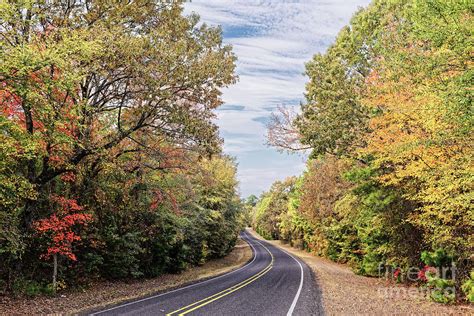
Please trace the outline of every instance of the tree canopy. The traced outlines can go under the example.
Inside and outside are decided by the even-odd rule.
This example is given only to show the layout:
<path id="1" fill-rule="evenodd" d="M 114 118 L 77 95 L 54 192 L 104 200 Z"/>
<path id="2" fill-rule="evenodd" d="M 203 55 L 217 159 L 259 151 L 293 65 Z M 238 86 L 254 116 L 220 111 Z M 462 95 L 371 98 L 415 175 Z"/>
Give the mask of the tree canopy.
<path id="1" fill-rule="evenodd" d="M 235 162 L 221 153 L 221 143 L 213 110 L 221 105 L 221 89 L 235 82 L 235 58 L 230 46 L 222 44 L 222 30 L 202 24 L 196 15 L 184 16 L 181 1 L 165 2 L 148 0 L 115 2 L 96 0 L 90 1 L 3 1 L 0 5 L 0 83 L 0 140 L 0 287 L 8 290 L 20 288 L 14 284 L 39 283 L 47 289 L 50 257 L 54 256 L 55 271 L 59 263 L 58 278 L 72 285 L 85 271 L 93 277 L 111 278 L 153 276 L 168 271 L 177 271 L 191 264 L 199 264 L 210 258 L 224 255 L 231 250 L 241 225 L 240 202 L 237 196 Z M 34 275 L 27 271 L 41 271 Z"/>
<path id="2" fill-rule="evenodd" d="M 473 24 L 472 5 L 467 1 L 375 0 L 366 8 L 356 13 L 348 26 L 342 29 L 335 41 L 325 53 L 317 54 L 306 65 L 306 73 L 309 78 L 306 88 L 306 100 L 298 114 L 291 117 L 285 109 L 275 114 L 269 130 L 269 142 L 283 150 L 312 149 L 311 159 L 292 203 L 281 200 L 287 206 L 276 215 L 269 209 L 263 214 L 259 211 L 265 207 L 266 192 L 256 208 L 256 215 L 271 217 L 279 231 L 272 234 L 337 261 L 348 262 L 361 274 L 378 275 L 380 265 L 398 267 L 402 270 L 441 261 L 428 258 L 444 256 L 445 261 L 453 260 L 458 268 L 457 288 L 472 268 L 473 235 L 473 155 L 472 74 Z M 453 297 L 434 292 L 433 299 L 440 301 L 453 301 Z M 258 220 L 254 222 L 260 230 L 266 228 Z"/>

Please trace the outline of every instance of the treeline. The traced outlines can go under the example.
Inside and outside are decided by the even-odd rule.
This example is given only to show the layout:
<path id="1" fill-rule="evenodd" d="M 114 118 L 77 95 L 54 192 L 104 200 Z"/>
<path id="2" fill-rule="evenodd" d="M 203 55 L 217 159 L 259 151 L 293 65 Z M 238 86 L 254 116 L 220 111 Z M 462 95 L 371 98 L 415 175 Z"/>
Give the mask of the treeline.
<path id="1" fill-rule="evenodd" d="M 357 273 L 373 276 L 389 274 L 397 280 L 406 281 L 410 268 L 420 268 L 415 281 L 433 289 L 431 296 L 435 301 L 448 302 L 455 300 L 454 291 L 444 291 L 453 286 L 459 298 L 466 296 L 474 302 L 474 275 L 468 276 L 473 267 L 474 223 L 473 113 L 472 102 L 473 65 L 472 52 L 473 8 L 469 1 L 446 1 L 398 0 L 394 1 L 376 1 L 354 15 L 349 25 L 341 30 L 335 41 L 325 53 L 316 55 L 305 67 L 309 80 L 306 87 L 306 101 L 297 115 L 284 108 L 274 115 L 268 131 L 269 143 L 285 150 L 312 149 L 306 172 L 302 176 L 274 183 L 270 190 L 262 195 L 255 209 L 254 222 L 257 231 L 267 238 L 278 238 L 335 261 L 350 264 Z M 450 267 L 455 264 L 455 275 L 434 276 L 434 268 Z"/>
<path id="2" fill-rule="evenodd" d="M 241 203 L 236 191 L 236 163 L 221 153 L 221 140 L 213 120 L 213 110 L 221 104 L 220 89 L 234 82 L 234 57 L 230 47 L 222 44 L 221 29 L 200 25 L 198 16 L 183 16 L 181 1 L 145 1 L 3 1 L 0 5 L 0 55 L 0 288 L 0 294 L 9 292 L 32 295 L 100 279 L 151 277 L 167 272 L 175 272 L 226 254 L 232 249 L 242 224 Z"/>

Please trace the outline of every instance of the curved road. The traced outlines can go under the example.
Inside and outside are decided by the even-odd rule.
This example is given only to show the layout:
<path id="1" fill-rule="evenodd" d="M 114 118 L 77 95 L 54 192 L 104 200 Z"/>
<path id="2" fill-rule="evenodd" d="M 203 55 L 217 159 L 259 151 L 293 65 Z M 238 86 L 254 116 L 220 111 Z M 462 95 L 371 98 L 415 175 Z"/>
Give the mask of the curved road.
<path id="1" fill-rule="evenodd" d="M 156 295 L 133 301 L 96 312 L 90 315 L 236 315 L 322 315 L 323 311 L 319 292 L 310 270 L 303 262 L 284 251 L 264 241 L 255 238 L 245 231 L 240 236 L 249 243 L 254 253 L 253 259 L 241 268 L 217 277 Z"/>

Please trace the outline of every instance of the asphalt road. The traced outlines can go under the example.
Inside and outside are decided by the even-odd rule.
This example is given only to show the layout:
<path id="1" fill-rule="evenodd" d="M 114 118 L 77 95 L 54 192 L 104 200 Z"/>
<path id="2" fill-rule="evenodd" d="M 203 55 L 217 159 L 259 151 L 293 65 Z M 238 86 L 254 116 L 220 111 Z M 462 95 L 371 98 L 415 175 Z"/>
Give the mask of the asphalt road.
<path id="1" fill-rule="evenodd" d="M 254 253 L 253 259 L 242 268 L 214 278 L 166 292 L 94 312 L 90 315 L 273 315 L 323 315 L 321 296 L 310 270 L 305 263 L 280 249 L 264 241 L 256 239 L 247 232 L 242 232 L 241 237 L 249 243 Z"/>

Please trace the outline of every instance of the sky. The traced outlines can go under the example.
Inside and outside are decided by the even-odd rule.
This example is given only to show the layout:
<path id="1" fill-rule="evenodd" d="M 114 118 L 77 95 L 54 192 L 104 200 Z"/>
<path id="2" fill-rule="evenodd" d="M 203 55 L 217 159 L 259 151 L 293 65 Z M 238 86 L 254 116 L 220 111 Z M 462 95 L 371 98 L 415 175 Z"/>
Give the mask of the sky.
<path id="1" fill-rule="evenodd" d="M 282 153 L 266 145 L 266 125 L 272 112 L 278 105 L 299 108 L 300 103 L 304 101 L 305 82 L 309 79 L 304 76 L 304 64 L 310 60 L 315 53 L 324 52 L 333 41 L 341 28 L 349 22 L 351 17 L 359 8 L 367 5 L 370 0 L 194 0 L 185 4 L 185 14 L 196 13 L 200 15 L 202 21 L 210 25 L 222 25 L 224 42 L 233 46 L 233 50 L 237 57 L 237 73 L 240 79 L 236 84 L 223 90 L 224 105 L 216 111 L 221 136 L 224 140 L 224 152 L 237 158 L 240 193 L 244 198 L 252 194 L 258 195 L 268 190 L 273 182 L 294 175 L 300 175 L 305 168 L 305 155 L 291 155 Z"/>

